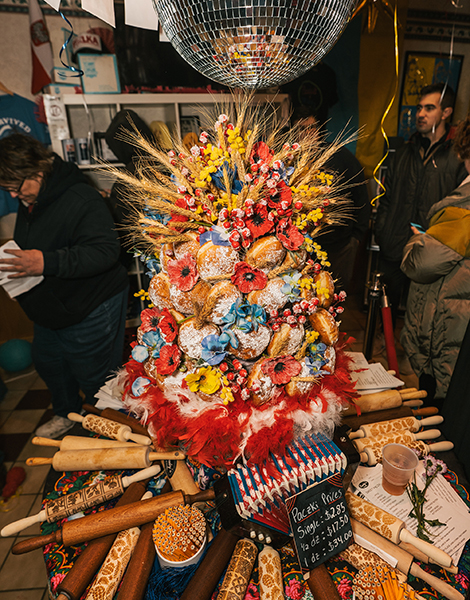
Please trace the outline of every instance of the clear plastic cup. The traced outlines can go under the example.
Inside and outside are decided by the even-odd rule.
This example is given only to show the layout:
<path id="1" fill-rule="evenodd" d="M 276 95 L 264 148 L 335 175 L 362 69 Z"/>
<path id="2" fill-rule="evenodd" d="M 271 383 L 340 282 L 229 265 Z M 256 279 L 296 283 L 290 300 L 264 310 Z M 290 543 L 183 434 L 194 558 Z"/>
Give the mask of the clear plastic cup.
<path id="1" fill-rule="evenodd" d="M 392 443 L 385 445 L 382 449 L 382 461 L 383 471 L 382 486 L 385 491 L 391 495 L 398 496 L 403 494 L 418 464 L 418 458 L 415 452 L 409 448 L 401 444 Z"/>

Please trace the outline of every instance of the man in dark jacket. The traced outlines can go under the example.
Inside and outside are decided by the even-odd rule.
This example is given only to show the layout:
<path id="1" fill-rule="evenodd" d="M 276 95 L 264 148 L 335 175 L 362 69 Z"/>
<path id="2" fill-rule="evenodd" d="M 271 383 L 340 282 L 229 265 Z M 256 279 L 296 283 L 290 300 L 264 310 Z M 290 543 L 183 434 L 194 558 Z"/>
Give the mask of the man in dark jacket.
<path id="1" fill-rule="evenodd" d="M 460 184 L 466 177 L 465 167 L 452 150 L 452 132 L 446 121 L 452 113 L 455 96 L 451 88 L 443 84 L 432 84 L 421 89 L 421 98 L 417 106 L 416 119 L 417 131 L 404 146 L 397 151 L 392 164 L 386 173 L 385 186 L 385 195 L 379 199 L 375 232 L 376 239 L 380 247 L 380 270 L 384 275 L 384 280 L 392 307 L 392 315 L 395 323 L 401 296 L 408 282 L 400 267 L 404 247 L 412 234 L 411 223 L 419 224 L 424 230 L 428 227 L 427 215 L 431 206 L 446 196 Z"/>
<path id="2" fill-rule="evenodd" d="M 11 278 L 43 275 L 42 282 L 16 298 L 34 325 L 33 358 L 36 369 L 51 391 L 55 417 L 36 431 L 38 436 L 58 438 L 74 425 L 66 416 L 81 409 L 80 389 L 85 395 L 86 402 L 94 403 L 94 396 L 109 374 L 121 365 L 124 334 L 128 281 L 126 270 L 119 262 L 120 247 L 111 216 L 100 194 L 91 187 L 75 165 L 63 161 L 29 136 L 14 134 L 0 141 L 0 185 L 20 202 L 14 237 L 21 250 L 6 250 L 12 258 L 0 260 L 0 271 L 11 272 Z"/>

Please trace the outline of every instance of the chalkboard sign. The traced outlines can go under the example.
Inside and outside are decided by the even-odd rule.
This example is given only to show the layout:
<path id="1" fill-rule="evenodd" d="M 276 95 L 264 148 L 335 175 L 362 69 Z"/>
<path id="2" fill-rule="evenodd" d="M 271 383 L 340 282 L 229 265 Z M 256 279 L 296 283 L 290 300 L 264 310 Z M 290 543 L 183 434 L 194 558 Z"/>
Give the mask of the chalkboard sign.
<path id="1" fill-rule="evenodd" d="M 300 566 L 303 572 L 307 572 L 321 564 L 347 547 L 353 537 L 348 510 L 344 496 L 341 474 L 337 473 L 333 476 L 309 487 L 296 495 L 287 498 L 285 502 L 293 535 Z"/>

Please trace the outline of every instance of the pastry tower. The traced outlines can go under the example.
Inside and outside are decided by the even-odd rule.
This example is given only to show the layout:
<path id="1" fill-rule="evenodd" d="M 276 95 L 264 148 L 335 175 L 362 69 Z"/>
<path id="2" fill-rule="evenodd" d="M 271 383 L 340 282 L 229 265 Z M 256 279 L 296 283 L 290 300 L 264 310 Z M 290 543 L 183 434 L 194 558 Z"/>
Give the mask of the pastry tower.
<path id="1" fill-rule="evenodd" d="M 131 358 L 126 367 L 126 406 L 146 421 L 158 446 L 181 445 L 188 454 L 209 465 L 227 467 L 242 455 L 246 461 L 262 462 L 270 452 L 280 451 L 295 437 L 314 432 L 331 433 L 342 409 L 354 395 L 337 322 L 346 293 L 336 292 L 327 257 L 319 244 L 321 231 L 347 217 L 347 204 L 334 177 L 321 169 L 339 144 L 326 147 L 315 133 L 297 128 L 286 134 L 246 100 L 231 105 L 232 117 L 221 111 L 190 149 L 176 143 L 174 150 L 164 153 L 136 134 L 130 137 L 150 158 L 141 161 L 136 176 L 117 174 L 126 185 L 135 214 L 131 234 L 143 244 L 146 261 L 156 268 L 147 293 L 151 306 L 143 311 Z"/>

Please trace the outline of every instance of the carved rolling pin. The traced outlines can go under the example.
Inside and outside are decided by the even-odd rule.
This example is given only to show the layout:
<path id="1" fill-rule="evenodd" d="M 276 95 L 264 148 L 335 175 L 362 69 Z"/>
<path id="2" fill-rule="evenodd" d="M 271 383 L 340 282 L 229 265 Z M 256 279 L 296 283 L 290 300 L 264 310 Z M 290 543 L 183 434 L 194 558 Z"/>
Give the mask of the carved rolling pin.
<path id="1" fill-rule="evenodd" d="M 356 543 L 362 546 L 364 545 L 364 540 L 386 553 L 383 558 L 387 555 L 397 560 L 397 568 L 407 576 L 411 575 L 424 581 L 449 600 L 465 600 L 462 595 L 448 584 L 440 579 L 426 572 L 413 562 L 413 556 L 400 547 L 367 527 L 356 520 L 352 518 L 351 523 Z"/>
<path id="2" fill-rule="evenodd" d="M 431 429 L 416 433 L 405 431 L 387 434 L 380 434 L 374 437 L 369 437 L 353 440 L 353 443 L 360 454 L 367 447 L 375 447 L 379 446 L 382 447 L 390 443 L 394 443 L 405 444 L 410 441 L 425 440 L 435 439 L 441 436 L 441 432 L 436 429 Z"/>
<path id="3" fill-rule="evenodd" d="M 21 519 L 6 526 L 1 530 L 0 535 L 4 537 L 13 535 L 36 523 L 45 521 L 52 523 L 82 511 L 110 500 L 122 494 L 127 487 L 133 483 L 153 477 L 162 471 L 160 465 L 155 465 L 138 472 L 131 476 L 124 477 L 120 475 L 111 477 L 104 480 L 71 493 L 63 495 L 56 499 L 49 500 L 43 510 L 34 515 Z"/>
<path id="4" fill-rule="evenodd" d="M 360 410 L 361 414 L 373 411 L 394 408 L 400 406 L 406 401 L 408 406 L 418 406 L 422 403 L 416 401 L 427 396 L 427 392 L 416 390 L 409 391 L 392 389 L 384 391 L 360 396 L 355 399 L 355 403 Z M 352 406 L 341 412 L 342 416 L 353 415 L 357 415 L 356 407 Z"/>
<path id="5" fill-rule="evenodd" d="M 378 435 L 405 431 L 418 432 L 423 427 L 440 424 L 445 420 L 441 415 L 436 415 L 419 420 L 414 417 L 399 418 L 397 419 L 364 425 L 363 425 L 356 431 L 349 434 L 349 439 L 354 439 L 367 437 L 372 438 Z"/>
<path id="6" fill-rule="evenodd" d="M 414 441 L 399 442 L 410 448 L 418 450 L 421 456 L 426 456 L 430 453 L 448 451 L 453 449 L 454 445 L 452 442 L 446 441 L 439 442 L 432 444 L 426 444 L 419 440 Z M 361 451 L 360 456 L 361 462 L 366 463 L 370 466 L 374 466 L 382 461 L 382 445 L 378 445 L 376 446 L 370 446 L 366 447 Z"/>
<path id="7" fill-rule="evenodd" d="M 22 554 L 39 548 L 51 543 L 58 543 L 67 546 L 77 545 L 90 540 L 126 529 L 142 525 L 156 519 L 166 509 L 179 504 L 191 504 L 215 499 L 215 492 L 210 489 L 191 496 L 185 495 L 181 492 L 174 492 L 150 499 L 103 511 L 64 523 L 62 529 L 47 535 L 31 538 L 20 542 L 13 546 L 12 554 Z"/>
<path id="8" fill-rule="evenodd" d="M 115 422 L 105 418 L 91 414 L 84 416 L 80 415 L 77 413 L 69 413 L 68 418 L 73 421 L 81 423 L 84 428 L 109 438 L 121 441 L 126 441 L 131 440 L 139 444 L 146 445 L 151 445 L 151 438 L 138 434 L 133 433 L 130 426 Z"/>
<path id="9" fill-rule="evenodd" d="M 149 436 L 147 428 L 140 423 L 137 419 L 128 415 L 124 414 L 117 410 L 110 408 L 99 409 L 92 405 L 84 403 L 82 407 L 86 412 L 94 414 L 113 421 L 128 425 L 134 433 L 140 434 L 144 436 Z"/>
<path id="10" fill-rule="evenodd" d="M 113 533 L 106 536 L 91 540 L 83 551 L 76 559 L 70 570 L 66 574 L 65 578 L 59 583 L 56 590 L 58 594 L 56 600 L 80 600 L 89 584 L 95 576 L 97 571 L 108 553 L 118 533 Z M 146 483 L 139 482 L 132 484 L 127 488 L 123 495 L 118 501 L 116 507 L 123 506 L 141 499 L 146 487 Z M 166 494 L 171 489 L 168 481 L 163 488 L 162 494 Z"/>
<path id="11" fill-rule="evenodd" d="M 61 451 L 74 450 L 81 450 L 95 448 L 120 448 L 118 447 L 131 448 L 136 447 L 135 442 L 130 442 L 115 440 L 77 436 L 66 436 L 61 440 L 39 437 L 35 437 L 31 440 L 32 444 L 45 447 L 58 447 Z"/>
<path id="12" fill-rule="evenodd" d="M 363 425 L 373 423 L 412 416 L 419 418 L 436 415 L 440 411 L 435 407 L 425 407 L 414 409 L 404 405 L 394 408 L 381 410 L 377 410 L 359 415 L 350 415 L 342 418 L 342 424 L 347 426 L 352 430 L 356 430 Z"/>
<path id="13" fill-rule="evenodd" d="M 401 541 L 410 543 L 432 559 L 436 563 L 447 567 L 452 565 L 452 558 L 445 552 L 433 545 L 416 537 L 407 530 L 405 524 L 402 520 L 379 508 L 349 491 L 347 491 L 345 495 L 351 517 L 362 523 L 386 538 L 397 544 Z"/>
<path id="14" fill-rule="evenodd" d="M 34 466 L 52 464 L 53 469 L 57 471 L 79 471 L 125 469 L 137 469 L 149 467 L 154 460 L 182 460 L 186 457 L 181 451 L 165 452 L 152 452 L 149 447 L 137 446 L 130 448 L 101 448 L 81 450 L 57 451 L 53 457 L 33 457 L 26 460 L 27 466 Z"/>

